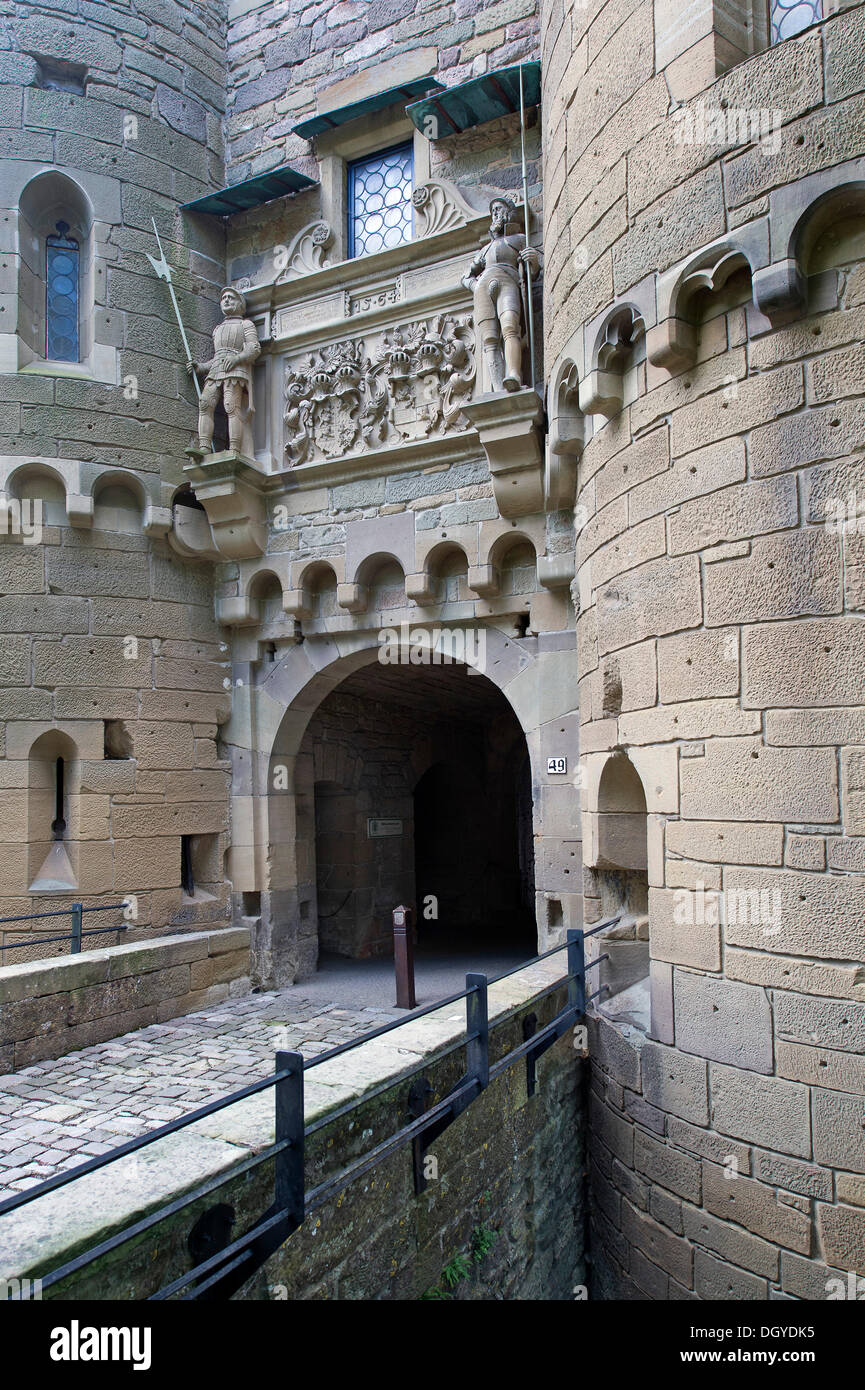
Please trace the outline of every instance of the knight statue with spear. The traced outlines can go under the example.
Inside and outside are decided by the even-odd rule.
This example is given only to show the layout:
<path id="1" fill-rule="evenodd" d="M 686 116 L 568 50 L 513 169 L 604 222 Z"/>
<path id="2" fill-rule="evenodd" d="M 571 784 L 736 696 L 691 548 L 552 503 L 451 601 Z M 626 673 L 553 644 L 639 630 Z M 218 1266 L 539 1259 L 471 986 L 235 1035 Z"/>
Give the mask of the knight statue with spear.
<path id="1" fill-rule="evenodd" d="M 253 365 L 261 350 L 254 321 L 244 317 L 246 308 L 244 295 L 229 285 L 220 294 L 220 307 L 225 320 L 213 330 L 214 353 L 210 360 L 202 363 L 189 362 L 187 368 L 190 374 L 206 374 L 199 401 L 198 446 L 203 453 L 211 453 L 214 430 L 215 407 L 221 395 L 228 421 L 229 446 L 232 451 L 249 454 L 253 451 L 249 438 L 251 417 L 253 410 Z"/>
<path id="2" fill-rule="evenodd" d="M 483 351 L 484 373 L 484 390 L 488 392 L 515 391 L 522 387 L 522 328 L 530 326 L 530 277 L 538 272 L 539 261 L 538 252 L 527 244 L 527 238 L 518 228 L 518 214 L 515 203 L 501 195 L 490 202 L 490 241 L 472 262 L 461 283 L 473 292 L 475 332 Z M 529 284 L 524 286 L 521 273 L 524 268 Z"/>

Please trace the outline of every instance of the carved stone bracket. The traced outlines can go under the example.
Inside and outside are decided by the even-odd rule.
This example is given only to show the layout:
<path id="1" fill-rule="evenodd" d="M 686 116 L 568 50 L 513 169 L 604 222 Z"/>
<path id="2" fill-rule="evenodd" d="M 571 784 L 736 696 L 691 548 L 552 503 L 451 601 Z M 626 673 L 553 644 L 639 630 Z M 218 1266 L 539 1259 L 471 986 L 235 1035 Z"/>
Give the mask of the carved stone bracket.
<path id="1" fill-rule="evenodd" d="M 795 259 L 789 258 L 777 262 L 755 272 L 752 278 L 753 296 L 758 309 L 770 322 L 775 329 L 799 317 L 805 310 L 807 295 L 804 277 Z"/>
<path id="2" fill-rule="evenodd" d="M 194 488 L 196 496 L 205 508 L 215 543 L 220 555 L 227 559 L 254 558 L 264 553 L 267 541 L 266 503 L 262 485 L 263 475 L 257 461 L 232 451 L 204 455 L 194 450 L 187 450 L 191 461 L 183 467 Z"/>
<path id="3" fill-rule="evenodd" d="M 331 263 L 328 253 L 334 242 L 334 233 L 327 223 L 319 220 L 309 224 L 299 231 L 285 251 L 285 265 L 274 283 L 281 284 L 327 268 Z"/>
<path id="4" fill-rule="evenodd" d="M 261 605 L 259 601 L 248 596 L 228 596 L 217 599 L 216 612 L 217 620 L 221 625 L 239 627 L 257 625 L 261 619 Z"/>
<path id="5" fill-rule="evenodd" d="M 646 328 L 645 318 L 638 307 L 630 303 L 625 303 L 613 309 L 603 320 L 595 336 L 594 344 L 589 357 L 589 371 L 579 387 L 579 405 L 584 415 L 601 414 L 610 418 L 618 413 L 623 403 L 623 368 L 626 360 Z"/>
<path id="6" fill-rule="evenodd" d="M 464 407 L 464 412 L 477 430 L 488 461 L 496 503 L 502 516 L 508 518 L 544 511 L 544 468 L 542 426 L 543 413 L 541 403 L 535 391 L 527 387 L 518 391 L 481 395 Z"/>
<path id="7" fill-rule="evenodd" d="M 478 210 L 471 207 L 454 184 L 441 180 L 431 180 L 414 189 L 412 200 L 415 212 L 414 233 L 416 239 L 466 226 L 479 216 Z"/>

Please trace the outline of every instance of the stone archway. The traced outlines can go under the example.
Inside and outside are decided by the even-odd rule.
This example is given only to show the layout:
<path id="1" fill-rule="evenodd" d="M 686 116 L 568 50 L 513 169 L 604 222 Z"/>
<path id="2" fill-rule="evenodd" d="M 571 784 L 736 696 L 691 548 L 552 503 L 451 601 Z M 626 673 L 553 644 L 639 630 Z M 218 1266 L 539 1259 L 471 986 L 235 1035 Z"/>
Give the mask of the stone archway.
<path id="1" fill-rule="evenodd" d="M 260 917 L 255 919 L 253 966 L 255 980 L 266 987 L 290 983 L 315 967 L 319 933 L 315 861 L 315 781 L 350 787 L 359 773 L 349 740 L 321 740 L 318 753 L 305 736 L 329 696 L 356 674 L 378 667 L 380 644 L 377 633 L 348 633 L 337 638 L 312 638 L 289 648 L 281 660 L 262 667 L 238 700 L 225 736 L 236 768 L 231 875 L 239 916 L 244 901 L 260 901 Z M 531 772 L 531 837 L 534 847 L 534 898 L 538 948 L 557 943 L 567 927 L 582 922 L 578 817 L 573 788 L 546 775 L 546 760 L 552 754 L 565 754 L 570 769 L 577 769 L 576 650 L 539 651 L 537 639 L 516 639 L 494 627 L 485 628 L 482 655 L 471 653 L 478 674 L 462 674 L 463 682 L 487 682 L 520 728 Z M 442 643 L 432 640 L 432 665 L 420 667 L 421 684 L 454 669 L 441 663 Z M 517 880 L 530 885 L 525 846 L 513 864 Z M 426 768 L 415 758 L 409 794 Z M 419 672 L 407 652 L 398 669 Z"/>

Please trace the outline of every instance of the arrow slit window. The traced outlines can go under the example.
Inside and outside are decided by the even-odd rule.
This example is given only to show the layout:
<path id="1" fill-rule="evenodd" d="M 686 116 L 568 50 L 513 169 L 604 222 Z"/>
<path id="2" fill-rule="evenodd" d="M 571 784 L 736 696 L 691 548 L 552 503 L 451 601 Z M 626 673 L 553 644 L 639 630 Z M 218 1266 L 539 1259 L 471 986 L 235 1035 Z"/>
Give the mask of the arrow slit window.
<path id="1" fill-rule="evenodd" d="M 46 238 L 46 308 L 45 312 L 46 332 L 45 358 L 49 361 L 78 362 L 80 353 L 79 342 L 79 245 L 77 240 L 69 236 L 70 224 L 61 220 L 56 225 L 55 232 Z"/>
<path id="2" fill-rule="evenodd" d="M 348 165 L 348 255 L 352 258 L 380 252 L 410 242 L 413 235 L 413 147 L 411 141 L 352 162 Z"/>

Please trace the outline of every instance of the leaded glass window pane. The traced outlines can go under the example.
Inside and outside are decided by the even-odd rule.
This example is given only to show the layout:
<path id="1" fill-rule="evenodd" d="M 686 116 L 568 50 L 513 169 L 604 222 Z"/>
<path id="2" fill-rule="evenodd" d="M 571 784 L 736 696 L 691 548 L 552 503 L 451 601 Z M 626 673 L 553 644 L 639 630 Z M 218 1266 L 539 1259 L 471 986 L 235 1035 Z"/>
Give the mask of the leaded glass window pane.
<path id="1" fill-rule="evenodd" d="M 375 253 L 410 241 L 413 233 L 412 202 L 413 178 L 413 154 L 411 142 L 349 164 L 348 188 L 349 218 L 349 256 L 354 257 Z"/>
<path id="2" fill-rule="evenodd" d="M 58 221 L 56 234 L 46 237 L 46 360 L 78 362 L 79 358 L 79 249 L 77 241 L 68 236 L 69 224 Z"/>
<path id="3" fill-rule="evenodd" d="M 773 44 L 792 37 L 819 21 L 823 16 L 822 0 L 770 0 L 771 40 Z"/>

